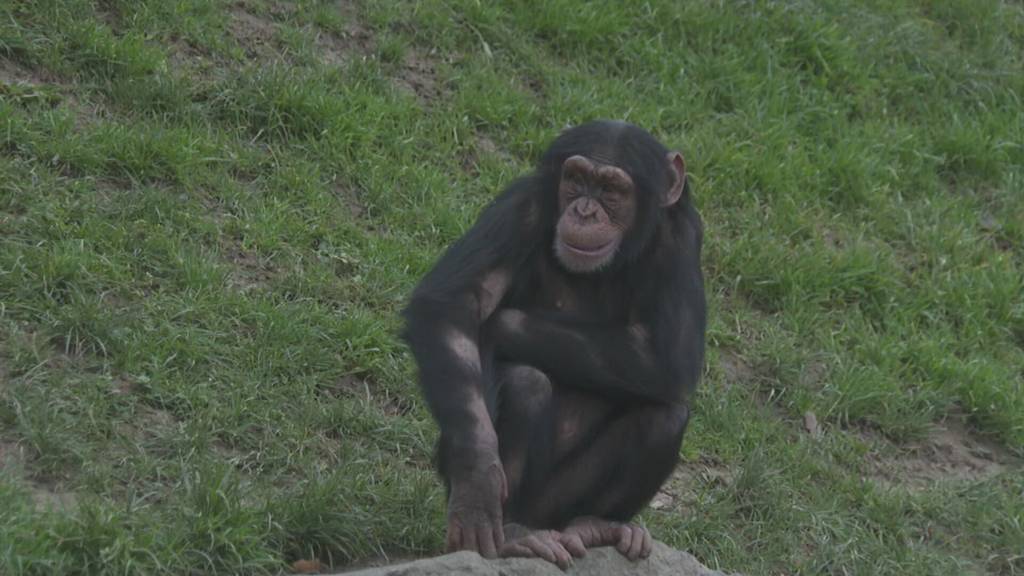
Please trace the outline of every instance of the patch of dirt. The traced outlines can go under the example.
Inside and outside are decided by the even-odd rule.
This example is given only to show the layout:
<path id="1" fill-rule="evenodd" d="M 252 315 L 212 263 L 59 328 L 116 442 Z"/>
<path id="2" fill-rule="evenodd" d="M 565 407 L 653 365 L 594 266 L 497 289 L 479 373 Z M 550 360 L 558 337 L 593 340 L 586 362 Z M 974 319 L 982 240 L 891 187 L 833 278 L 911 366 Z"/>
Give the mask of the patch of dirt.
<path id="1" fill-rule="evenodd" d="M 44 70 L 31 69 L 20 64 L 0 57 L 0 97 L 13 103 L 25 105 L 44 105 L 51 108 L 57 107 L 62 101 L 75 102 L 70 97 L 66 88 L 59 83 L 58 79 Z"/>
<path id="2" fill-rule="evenodd" d="M 376 395 L 375 401 L 380 405 L 384 413 L 390 416 L 397 417 L 402 417 L 411 413 L 413 409 L 413 403 L 404 397 L 385 391 L 383 395 Z"/>
<path id="3" fill-rule="evenodd" d="M 105 351 L 94 343 L 82 338 L 80 332 L 69 332 L 60 334 L 54 335 L 49 339 L 49 343 L 53 346 L 58 353 L 57 357 L 52 358 L 48 361 L 48 365 L 57 367 L 65 365 L 64 359 L 76 363 L 84 360 L 87 355 L 92 354 L 105 356 Z"/>
<path id="4" fill-rule="evenodd" d="M 334 182 L 333 187 L 333 192 L 343 206 L 344 210 L 359 227 L 362 231 L 372 235 L 387 235 L 391 230 L 388 225 L 373 217 L 369 207 L 362 201 L 360 191 L 340 182 Z"/>
<path id="5" fill-rule="evenodd" d="M 19 444 L 5 440 L 0 440 L 0 470 L 5 472 L 12 469 L 23 467 L 25 460 L 25 455 Z"/>
<path id="6" fill-rule="evenodd" d="M 1012 241 L 1007 235 L 1004 227 L 995 216 L 986 212 L 980 218 L 979 225 L 984 234 L 990 238 L 992 243 L 997 250 L 1004 252 L 1011 252 L 1015 246 Z"/>
<path id="7" fill-rule="evenodd" d="M 829 376 L 829 370 L 828 366 L 824 361 L 818 360 L 812 360 L 803 367 L 798 378 L 798 383 L 803 387 L 811 389 L 818 389 L 825 383 Z"/>
<path id="8" fill-rule="evenodd" d="M 12 85 L 22 84 L 33 85 L 41 85 L 54 83 L 55 79 L 44 71 L 41 71 L 29 69 L 17 63 L 4 58 L 0 58 L 0 83 Z"/>
<path id="9" fill-rule="evenodd" d="M 430 555 L 415 556 L 404 553 L 395 553 L 389 556 L 387 550 L 378 550 L 384 556 L 359 561 L 341 566 L 336 567 L 347 572 L 351 572 L 373 568 L 379 568 L 394 564 L 398 565 L 434 557 Z M 401 576 L 402 572 L 390 572 L 394 574 Z"/>
<path id="10" fill-rule="evenodd" d="M 477 149 L 482 152 L 489 154 L 499 154 L 497 155 L 508 154 L 504 150 L 500 149 L 496 143 L 488 136 L 483 134 L 475 134 L 474 142 Z"/>
<path id="11" fill-rule="evenodd" d="M 345 375 L 338 380 L 333 386 L 329 386 L 326 390 L 333 396 L 347 395 L 356 396 L 364 395 L 368 397 L 370 394 L 368 382 L 353 375 Z"/>
<path id="12" fill-rule="evenodd" d="M 136 383 L 122 375 L 114 377 L 112 380 L 111 393 L 116 396 L 128 396 L 134 393 L 136 389 Z"/>
<path id="13" fill-rule="evenodd" d="M 230 33 L 240 47 L 244 50 L 247 57 L 253 59 L 272 55 L 277 50 L 270 50 L 274 47 L 277 24 L 272 20 L 260 15 L 255 14 L 247 10 L 244 6 L 235 4 L 230 10 L 231 21 L 228 27 Z"/>
<path id="14" fill-rule="evenodd" d="M 112 2 L 103 1 L 95 3 L 95 13 L 99 20 L 105 24 L 113 31 L 120 32 L 122 23 L 124 19 L 123 11 Z"/>
<path id="15" fill-rule="evenodd" d="M 259 450 L 244 450 L 233 447 L 229 445 L 223 440 L 214 440 L 211 444 L 211 449 L 217 456 L 219 460 L 229 465 L 242 474 L 256 476 L 264 472 L 266 467 L 266 463 L 265 459 Z"/>
<path id="16" fill-rule="evenodd" d="M 885 485 L 906 487 L 913 489 L 926 488 L 943 481 L 971 481 L 980 480 L 1018 467 L 1022 464 L 1004 447 L 979 437 L 958 421 L 948 420 L 930 431 L 926 438 L 900 447 L 892 446 L 878 434 L 867 430 L 861 432 L 870 443 L 880 447 L 869 454 L 867 464 L 868 478 Z"/>
<path id="17" fill-rule="evenodd" d="M 374 53 L 374 45 L 372 37 L 365 29 L 353 27 L 351 32 L 347 31 L 340 36 L 333 33 L 318 33 L 315 40 L 318 54 L 327 65 L 341 67 L 355 59 L 366 59 Z"/>
<path id="18" fill-rule="evenodd" d="M 228 285 L 242 293 L 246 293 L 267 287 L 276 275 L 276 270 L 271 263 L 254 252 L 246 250 L 236 243 L 231 243 L 224 250 L 224 254 L 231 267 L 228 276 Z"/>
<path id="19" fill-rule="evenodd" d="M 169 411 L 145 404 L 139 404 L 136 409 L 132 421 L 121 426 L 120 432 L 132 439 L 139 445 L 144 445 L 155 439 L 161 439 L 176 432 L 179 427 L 179 422 Z"/>
<path id="20" fill-rule="evenodd" d="M 22 105 L 43 105 L 50 108 L 57 108 L 63 105 L 74 115 L 75 127 L 82 129 L 105 115 L 104 109 L 96 103 L 83 100 L 73 86 L 65 83 L 59 77 L 47 70 L 40 68 L 30 68 L 10 60 L 0 58 L 0 97 Z M 53 162 L 57 164 L 63 161 L 54 156 Z"/>
<path id="21" fill-rule="evenodd" d="M 214 80 L 213 70 L 215 66 L 215 62 L 209 50 L 196 45 L 186 39 L 176 39 L 169 42 L 168 47 L 167 65 L 170 70 L 187 77 L 193 81 L 210 81 Z"/>
<path id="22" fill-rule="evenodd" d="M 353 219 L 360 220 L 366 215 L 367 209 L 359 197 L 359 194 L 354 190 L 336 181 L 333 186 L 333 191 L 335 196 L 340 199 Z"/>
<path id="23" fill-rule="evenodd" d="M 6 392 L 10 376 L 6 366 L 10 359 L 4 354 L 8 340 L 2 329 L 0 331 L 0 395 Z M 0 305 L 0 315 L 2 315 L 4 311 L 4 307 Z M 0 232 L 2 232 L 2 228 L 0 228 Z M 2 395 L 0 398 L 2 400 Z"/>
<path id="24" fill-rule="evenodd" d="M 823 225 L 818 225 L 816 228 L 821 239 L 825 246 L 834 251 L 840 251 L 844 249 L 847 243 L 841 235 L 831 228 Z"/>
<path id="25" fill-rule="evenodd" d="M 360 21 L 352 8 L 346 4 L 342 6 L 341 11 L 346 23 L 343 31 L 340 35 L 330 32 L 321 33 L 316 36 L 316 45 L 323 60 L 329 65 L 342 66 L 355 59 L 365 59 L 371 57 L 376 51 L 376 45 L 373 32 Z"/>
<path id="26" fill-rule="evenodd" d="M 75 494 L 61 489 L 60 484 L 55 481 L 46 481 L 31 477 L 27 466 L 29 458 L 19 443 L 4 440 L 0 440 L 0 473 L 11 473 L 22 478 L 28 489 L 37 510 L 58 509 L 68 510 L 74 508 L 77 504 L 77 498 Z"/>
<path id="27" fill-rule="evenodd" d="M 718 488 L 726 487 L 732 484 L 734 480 L 734 474 L 724 463 L 713 457 L 702 456 L 693 461 L 679 463 L 673 473 L 650 502 L 649 507 L 655 510 L 676 510 L 680 511 L 691 509 L 698 504 L 698 495 L 703 487 Z"/>
<path id="28" fill-rule="evenodd" d="M 448 95 L 448 90 L 441 85 L 438 79 L 436 54 L 431 51 L 431 53 L 424 53 L 410 47 L 405 53 L 397 76 L 394 80 L 397 87 L 413 94 L 424 104 L 429 104 Z"/>
<path id="29" fill-rule="evenodd" d="M 77 496 L 72 492 L 61 490 L 59 486 L 55 483 L 43 483 L 35 481 L 31 481 L 29 487 L 33 501 L 37 510 L 48 510 L 52 509 L 63 510 L 73 510 L 77 505 Z"/>
<path id="30" fill-rule="evenodd" d="M 400 417 L 407 415 L 412 411 L 414 406 L 412 402 L 400 395 L 396 395 L 381 387 L 372 385 L 369 381 L 353 375 L 345 375 L 333 385 L 325 388 L 324 392 L 333 397 L 343 396 L 362 399 L 368 403 L 378 407 L 384 413 L 389 416 Z"/>
<path id="31" fill-rule="evenodd" d="M 462 156 L 461 167 L 467 173 L 473 175 L 478 175 L 480 171 L 478 164 L 482 156 L 496 156 L 506 162 L 513 162 L 514 158 L 507 150 L 497 144 L 490 136 L 480 133 L 474 133 L 471 144 Z"/>
<path id="32" fill-rule="evenodd" d="M 746 360 L 733 351 L 725 349 L 719 349 L 718 354 L 719 365 L 724 377 L 724 387 L 729 388 L 735 385 L 746 384 L 752 382 L 756 376 L 756 371 Z"/>
<path id="33" fill-rule="evenodd" d="M 522 79 L 522 83 L 535 98 L 542 101 L 546 96 L 546 87 L 544 82 L 541 78 L 532 76 L 527 76 Z"/>

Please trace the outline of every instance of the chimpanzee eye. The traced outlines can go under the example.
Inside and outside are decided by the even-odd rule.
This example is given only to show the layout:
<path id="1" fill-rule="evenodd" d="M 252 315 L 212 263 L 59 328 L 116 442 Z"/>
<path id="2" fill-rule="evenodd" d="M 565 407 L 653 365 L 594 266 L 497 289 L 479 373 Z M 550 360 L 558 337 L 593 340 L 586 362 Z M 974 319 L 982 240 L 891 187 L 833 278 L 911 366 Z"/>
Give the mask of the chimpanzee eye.
<path id="1" fill-rule="evenodd" d="M 584 194 L 586 187 L 586 181 L 584 175 L 577 171 L 570 171 L 572 172 L 567 172 L 564 178 L 564 188 L 568 199 L 574 199 Z"/>
<path id="2" fill-rule="evenodd" d="M 627 192 L 626 184 L 616 179 L 611 179 L 604 182 L 603 188 L 604 192 L 603 195 L 605 198 L 612 199 L 616 202 L 619 202 Z"/>

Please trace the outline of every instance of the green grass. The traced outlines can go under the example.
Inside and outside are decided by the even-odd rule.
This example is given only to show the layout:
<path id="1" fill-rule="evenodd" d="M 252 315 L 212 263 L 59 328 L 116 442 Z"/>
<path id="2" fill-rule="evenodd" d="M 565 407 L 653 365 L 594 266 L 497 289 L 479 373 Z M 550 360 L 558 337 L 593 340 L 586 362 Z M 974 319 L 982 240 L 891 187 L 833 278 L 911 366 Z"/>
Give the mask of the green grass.
<path id="1" fill-rule="evenodd" d="M 160 0 L 16 0 L 0 4 L 0 573 L 9 574 L 279 573 L 296 559 L 317 557 L 337 569 L 376 557 L 436 554 L 443 546 L 443 493 L 429 465 L 436 429 L 417 392 L 411 355 L 397 342 L 398 311 L 414 283 L 502 185 L 523 172 L 561 127 L 598 117 L 629 118 L 685 153 L 706 227 L 706 271 L 711 312 L 708 366 L 669 505 L 642 515 L 656 536 L 716 567 L 755 574 L 1024 574 L 1024 140 L 1024 8 L 1008 0 L 761 2 L 383 2 Z M 804 413 L 817 414 L 821 435 L 803 431 Z M 938 444 L 936 430 L 951 430 L 960 448 Z"/>

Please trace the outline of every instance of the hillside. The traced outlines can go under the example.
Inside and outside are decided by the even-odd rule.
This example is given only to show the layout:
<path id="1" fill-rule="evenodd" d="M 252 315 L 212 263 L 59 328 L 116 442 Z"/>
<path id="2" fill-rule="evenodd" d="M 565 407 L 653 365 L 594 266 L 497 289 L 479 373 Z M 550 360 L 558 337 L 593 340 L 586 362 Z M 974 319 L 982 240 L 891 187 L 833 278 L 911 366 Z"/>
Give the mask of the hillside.
<path id="1" fill-rule="evenodd" d="M 416 281 L 505 184 L 526 171 L 562 127 L 596 118 L 630 119 L 684 153 L 706 229 L 704 259 L 710 310 L 707 366 L 677 472 L 642 517 L 656 537 L 718 569 L 756 574 L 1024 574 L 1024 6 L 1012 0 L 588 2 L 178 0 L 13 0 L 0 3 L 0 574 L 280 573 L 296 560 L 315 558 L 336 570 L 378 559 L 429 556 L 443 549 L 444 493 L 429 464 L 437 430 L 416 389 L 413 359 L 397 338 L 400 309 Z"/>

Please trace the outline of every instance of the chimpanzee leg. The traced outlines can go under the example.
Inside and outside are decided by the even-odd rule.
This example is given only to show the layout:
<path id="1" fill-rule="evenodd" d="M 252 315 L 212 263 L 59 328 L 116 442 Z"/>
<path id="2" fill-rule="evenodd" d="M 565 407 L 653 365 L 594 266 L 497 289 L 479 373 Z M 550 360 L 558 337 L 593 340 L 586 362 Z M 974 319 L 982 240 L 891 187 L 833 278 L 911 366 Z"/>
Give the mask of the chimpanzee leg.
<path id="1" fill-rule="evenodd" d="M 677 463 L 679 446 L 690 414 L 685 405 L 668 405 L 649 403 L 621 406 L 601 398 L 556 388 L 553 400 L 553 415 L 556 425 L 554 440 L 555 451 L 549 465 L 528 471 L 527 484 L 519 489 L 525 500 L 519 521 L 531 526 L 560 529 L 575 518 L 593 516 L 609 520 L 626 521 L 633 517 L 653 496 Z"/>
<path id="2" fill-rule="evenodd" d="M 508 483 L 509 498 L 505 506 L 505 521 L 519 523 L 535 528 L 561 528 L 577 517 L 591 516 L 620 521 L 630 520 L 656 492 L 676 465 L 679 446 L 690 414 L 685 405 L 613 402 L 597 395 L 555 386 L 544 373 L 530 366 L 503 363 L 496 366 L 493 381 L 494 416 L 501 458 Z"/>
<path id="3" fill-rule="evenodd" d="M 509 493 L 506 509 L 518 506 L 520 489 L 527 465 L 536 466 L 551 459 L 551 448 L 537 439 L 549 436 L 553 430 L 551 409 L 552 387 L 550 380 L 544 373 L 530 366 L 503 363 L 496 366 L 494 382 L 498 388 L 496 398 L 495 428 L 499 441 L 499 453 L 506 476 Z"/>
<path id="4" fill-rule="evenodd" d="M 504 505 L 504 528 L 505 542 L 498 554 L 504 556 L 539 557 L 567 569 L 573 556 L 580 557 L 585 554 L 586 543 L 582 535 L 568 546 L 562 543 L 559 532 L 521 524 L 524 509 L 530 504 L 531 491 L 523 492 L 522 487 L 527 477 L 544 476 L 549 469 L 555 449 L 551 440 L 555 435 L 555 424 L 552 406 L 553 388 L 550 380 L 543 372 L 526 365 L 498 364 L 492 381 L 496 388 L 492 411 L 499 440 L 499 450 L 510 494 Z"/>

